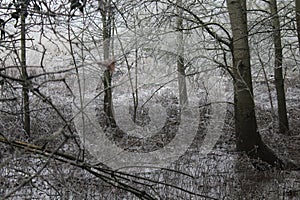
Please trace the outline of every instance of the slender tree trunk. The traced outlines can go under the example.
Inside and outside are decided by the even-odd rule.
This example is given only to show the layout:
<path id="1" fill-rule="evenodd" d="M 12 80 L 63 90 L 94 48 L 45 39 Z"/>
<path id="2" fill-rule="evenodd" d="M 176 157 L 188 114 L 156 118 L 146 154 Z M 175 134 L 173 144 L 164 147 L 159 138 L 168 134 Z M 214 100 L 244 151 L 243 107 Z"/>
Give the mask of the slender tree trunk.
<path id="1" fill-rule="evenodd" d="M 110 54 L 111 34 L 111 28 L 112 30 L 111 23 L 112 16 L 111 9 L 111 0 L 108 0 L 104 1 L 99 1 L 99 6 L 101 14 L 102 20 L 103 32 L 102 30 L 103 40 L 103 45 L 104 57 L 103 57 L 105 62 L 108 62 L 110 58 Z M 115 126 L 115 122 L 113 110 L 112 92 L 111 83 L 112 75 L 112 71 L 108 66 L 107 68 L 104 72 L 103 76 L 104 92 L 104 111 L 108 120 L 108 125 L 111 126 Z"/>
<path id="2" fill-rule="evenodd" d="M 132 97 L 133 101 L 133 122 L 137 122 L 137 113 L 139 105 L 139 100 L 138 77 L 138 56 L 139 52 L 138 49 L 138 45 L 139 41 L 138 40 L 137 29 L 136 27 L 138 23 L 137 21 L 138 19 L 138 11 L 137 13 L 134 9 L 134 15 L 137 15 L 134 18 L 133 24 L 134 24 L 135 43 L 135 62 L 134 66 L 135 70 L 134 81 L 134 85 L 131 76 L 131 70 L 130 66 L 127 66 L 128 71 Z M 130 105 L 129 109 L 132 110 L 132 108 Z"/>
<path id="3" fill-rule="evenodd" d="M 281 38 L 280 23 L 277 8 L 277 1 L 275 0 L 270 0 L 270 7 L 272 19 L 273 35 L 275 50 L 275 65 L 274 72 L 275 80 L 275 84 L 277 95 L 278 110 L 279 126 L 279 131 L 282 133 L 286 133 L 289 131 L 289 127 L 287 115 L 286 102 L 284 83 L 282 68 L 282 58 L 283 60 L 282 51 Z"/>
<path id="4" fill-rule="evenodd" d="M 298 40 L 299 50 L 300 53 L 300 0 L 295 0 L 295 4 L 296 8 L 295 11 L 296 9 L 296 17 L 297 31 Z"/>
<path id="5" fill-rule="evenodd" d="M 177 18 L 176 22 L 177 34 L 177 63 L 178 79 L 179 93 L 180 105 L 183 107 L 188 104 L 188 100 L 186 82 L 186 78 L 184 60 L 184 42 L 183 23 L 183 12 L 181 8 L 182 6 L 182 0 L 177 0 L 177 2 L 176 2 L 178 6 L 177 9 Z"/>
<path id="6" fill-rule="evenodd" d="M 21 63 L 21 68 L 22 78 L 24 81 L 22 88 L 23 102 L 23 111 L 24 113 L 23 118 L 24 128 L 28 136 L 30 135 L 30 108 L 29 93 L 28 76 L 26 66 L 26 18 L 25 14 L 27 9 L 27 6 L 24 2 L 22 5 L 21 17 L 20 15 L 21 21 L 21 57 L 20 55 Z"/>
<path id="7" fill-rule="evenodd" d="M 236 134 L 237 150 L 244 152 L 254 161 L 261 160 L 271 165 L 279 168 L 283 168 L 283 162 L 275 155 L 273 151 L 264 144 L 258 131 L 257 126 L 255 111 L 252 82 L 250 60 L 250 53 L 248 41 L 247 15 L 246 10 L 246 0 L 227 0 L 227 6 L 230 18 L 232 33 L 232 39 L 233 71 L 232 71 L 234 82 L 235 115 L 235 128 Z M 254 162 L 252 163 L 256 168 L 261 169 L 261 165 Z"/>

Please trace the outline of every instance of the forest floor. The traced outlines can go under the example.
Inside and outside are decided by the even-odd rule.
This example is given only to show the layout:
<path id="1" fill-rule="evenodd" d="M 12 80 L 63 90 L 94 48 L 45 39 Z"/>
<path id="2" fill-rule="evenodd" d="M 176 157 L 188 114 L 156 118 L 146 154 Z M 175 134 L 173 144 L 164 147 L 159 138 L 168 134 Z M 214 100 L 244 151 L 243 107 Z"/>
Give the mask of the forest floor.
<path id="1" fill-rule="evenodd" d="M 286 79 L 286 96 L 288 116 L 290 131 L 288 134 L 282 134 L 278 132 L 278 122 L 276 110 L 277 106 L 276 97 L 276 93 L 274 85 L 270 85 L 271 91 L 271 95 L 273 103 L 273 110 L 270 104 L 270 97 L 267 92 L 267 88 L 266 84 L 259 84 L 254 87 L 256 95 L 257 115 L 257 119 L 259 127 L 260 132 L 263 138 L 266 142 L 269 145 L 276 151 L 278 155 L 294 160 L 295 163 L 300 164 L 300 77 L 295 79 Z"/>
<path id="2" fill-rule="evenodd" d="M 228 105 L 227 112 L 222 134 L 212 151 L 204 157 L 199 154 L 205 134 L 205 128 L 199 130 L 190 148 L 176 161 L 171 164 L 167 170 L 159 170 L 147 173 L 138 173 L 134 175 L 154 180 L 162 184 L 157 183 L 148 188 L 139 187 L 161 199 L 208 199 L 205 197 L 212 197 L 218 199 L 300 199 L 300 173 L 296 171 L 280 171 L 276 170 L 258 171 L 253 168 L 247 157 L 235 152 L 235 143 L 233 109 L 232 105 Z M 53 199 L 136 199 L 133 195 L 108 185 L 89 174 L 67 164 L 63 164 L 55 161 L 47 166 L 45 172 L 39 175 L 34 182 L 28 185 L 21 191 L 16 194 L 14 199 L 22 198 Z M 300 161 L 300 80 L 287 80 L 286 84 L 287 90 L 287 105 L 291 132 L 287 135 L 278 134 L 275 114 L 270 105 L 270 96 L 276 109 L 274 85 L 271 85 L 271 95 L 268 95 L 266 84 L 262 83 L 254 84 L 255 99 L 257 107 L 257 119 L 260 132 L 264 141 L 283 159 L 290 159 L 299 165 Z M 45 163 L 44 159 L 27 154 L 13 151 L 5 146 L 1 145 L 2 156 L 0 156 L 1 162 L 0 178 L 1 182 L 0 193 L 5 193 L 15 187 L 18 180 L 24 179 L 20 171 L 31 173 L 36 171 L 42 163 Z M 62 125 L 57 115 L 51 108 L 45 107 L 43 112 L 34 112 L 35 120 L 33 124 L 36 133 L 43 133 L 52 132 Z M 22 128 L 17 124 L 12 124 L 21 119 L 1 112 L 1 132 L 6 133 L 9 138 L 22 139 L 33 141 L 16 134 Z M 59 97 L 63 92 L 55 90 L 52 95 L 56 97 L 55 102 L 60 103 L 59 109 L 67 118 L 71 118 L 71 112 L 70 101 L 65 101 L 66 96 Z M 165 185 L 163 183 L 180 187 L 193 193 L 201 194 L 202 197 Z M 67 144 L 64 151 L 77 149 L 75 144 Z M 204 128 L 207 121 L 203 118 Z"/>

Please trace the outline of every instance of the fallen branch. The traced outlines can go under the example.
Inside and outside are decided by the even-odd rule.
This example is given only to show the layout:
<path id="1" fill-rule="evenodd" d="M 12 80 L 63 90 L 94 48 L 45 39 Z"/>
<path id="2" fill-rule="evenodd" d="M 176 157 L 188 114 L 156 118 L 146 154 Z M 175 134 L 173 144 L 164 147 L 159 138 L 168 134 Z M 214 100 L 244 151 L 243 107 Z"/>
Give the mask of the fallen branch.
<path id="1" fill-rule="evenodd" d="M 151 184 L 154 185 L 156 184 L 168 186 L 186 193 L 200 197 L 208 199 L 215 199 L 215 198 L 195 193 L 171 184 L 161 182 L 138 176 L 124 172 L 116 170 L 109 169 L 106 165 L 101 163 L 96 165 L 93 165 L 86 162 L 84 160 L 78 159 L 78 157 L 60 152 L 58 147 L 56 150 L 52 150 L 36 145 L 32 144 L 22 141 L 14 140 L 10 140 L 4 137 L 0 137 L 0 142 L 11 146 L 17 148 L 22 149 L 26 151 L 34 154 L 38 154 L 44 156 L 48 159 L 48 163 L 51 158 L 61 162 L 66 163 L 84 170 L 92 174 L 106 183 L 123 190 L 128 191 L 136 196 L 141 199 L 150 200 L 156 199 L 155 197 L 145 191 L 141 190 L 138 186 L 145 186 L 151 188 Z M 132 186 L 121 181 L 131 182 L 137 184 Z M 63 144 L 68 140 L 67 135 Z"/>

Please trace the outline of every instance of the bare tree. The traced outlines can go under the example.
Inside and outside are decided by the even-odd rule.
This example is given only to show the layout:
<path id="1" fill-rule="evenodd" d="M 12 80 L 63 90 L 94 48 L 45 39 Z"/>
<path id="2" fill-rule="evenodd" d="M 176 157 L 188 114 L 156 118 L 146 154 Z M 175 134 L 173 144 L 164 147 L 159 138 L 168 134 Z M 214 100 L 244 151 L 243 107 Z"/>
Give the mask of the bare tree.
<path id="1" fill-rule="evenodd" d="M 112 28 L 112 23 L 113 17 L 112 8 L 113 4 L 112 4 L 111 0 L 105 0 L 103 1 L 99 0 L 98 3 L 102 19 L 102 26 L 103 48 L 104 53 L 103 57 L 105 62 L 109 62 L 107 64 L 107 68 L 104 72 L 103 77 L 104 91 L 105 89 L 104 100 L 104 111 L 108 120 L 109 125 L 115 125 L 115 123 L 113 111 L 112 90 L 112 85 L 111 85 L 113 69 L 115 64 L 113 60 L 108 60 L 113 58 L 110 58 L 110 51 Z"/>
<path id="2" fill-rule="evenodd" d="M 237 150 L 245 152 L 250 158 L 254 159 L 254 166 L 259 169 L 267 167 L 267 166 L 256 163 L 256 160 L 261 160 L 272 166 L 280 168 L 285 168 L 284 164 L 266 144 L 262 140 L 257 128 L 257 124 L 255 110 L 255 105 L 254 103 L 250 59 L 250 53 L 248 41 L 248 34 L 246 0 L 227 0 L 227 3 L 232 33 L 232 48 L 233 64 L 232 71 L 234 82 L 234 92 L 235 114 L 235 129 L 237 141 Z"/>
<path id="3" fill-rule="evenodd" d="M 296 18 L 297 32 L 298 41 L 299 49 L 300 52 L 300 0 L 295 0 L 295 5 L 296 9 L 295 7 L 296 14 Z"/>
<path id="4" fill-rule="evenodd" d="M 288 122 L 286 104 L 285 91 L 283 74 L 282 65 L 282 61 L 283 57 L 282 54 L 281 33 L 280 29 L 281 29 L 278 13 L 277 6 L 277 1 L 275 0 L 270 0 L 270 7 L 272 20 L 273 36 L 275 51 L 275 61 L 274 70 L 275 80 L 275 84 L 277 95 L 278 114 L 279 120 L 279 131 L 282 133 L 287 133 L 289 130 L 289 126 Z"/>
<path id="5" fill-rule="evenodd" d="M 30 136 L 30 110 L 29 91 L 29 83 L 27 71 L 26 66 L 26 23 L 27 7 L 28 6 L 26 1 L 22 1 L 20 6 L 21 6 L 20 16 L 21 22 L 21 57 L 20 55 L 21 68 L 23 83 L 22 89 L 23 99 L 24 120 L 24 128 L 28 136 L 29 134 Z"/>
<path id="6" fill-rule="evenodd" d="M 177 63 L 178 79 L 179 95 L 180 105 L 184 106 L 189 103 L 188 102 L 188 97 L 187 93 L 185 68 L 184 55 L 184 45 L 183 18 L 183 11 L 180 7 L 183 5 L 182 0 L 177 0 L 177 16 L 176 20 L 177 36 Z"/>

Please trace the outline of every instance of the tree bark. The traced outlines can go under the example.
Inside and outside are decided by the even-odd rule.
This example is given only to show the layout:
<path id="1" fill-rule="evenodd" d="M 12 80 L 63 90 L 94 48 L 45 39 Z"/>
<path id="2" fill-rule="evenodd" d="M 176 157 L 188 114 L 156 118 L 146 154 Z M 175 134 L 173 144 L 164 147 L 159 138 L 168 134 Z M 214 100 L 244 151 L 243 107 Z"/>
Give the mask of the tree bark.
<path id="1" fill-rule="evenodd" d="M 104 55 L 103 57 L 105 62 L 108 62 L 110 58 L 110 54 L 111 34 L 111 21 L 112 17 L 111 0 L 107 0 L 105 1 L 99 1 L 99 7 L 102 19 L 102 23 L 103 29 L 102 33 L 103 41 L 103 47 Z M 110 126 L 115 126 L 116 123 L 114 118 L 113 107 L 111 82 L 113 70 L 109 67 L 109 62 L 106 70 L 105 70 L 103 75 L 104 93 L 104 110 L 107 120 L 107 125 Z"/>
<path id="2" fill-rule="evenodd" d="M 23 110 L 24 114 L 23 117 L 24 129 L 27 135 L 28 135 L 29 137 L 31 128 L 30 127 L 30 107 L 29 92 L 28 75 L 26 67 L 26 20 L 27 4 L 23 3 L 20 17 L 21 19 L 21 57 L 20 55 L 21 63 L 21 70 L 23 82 L 22 88 L 23 104 Z"/>
<path id="3" fill-rule="evenodd" d="M 264 144 L 258 131 L 255 112 L 255 107 L 253 95 L 253 91 L 251 71 L 250 60 L 250 53 L 248 41 L 247 12 L 246 14 L 246 0 L 227 0 L 227 7 L 229 14 L 232 33 L 232 44 L 233 68 L 232 75 L 233 73 L 234 85 L 235 121 L 236 140 L 237 150 L 245 153 L 250 157 L 253 162 L 251 163 L 258 169 L 262 169 L 261 165 L 256 163 L 257 160 L 263 161 L 263 163 L 269 163 L 265 167 L 270 165 L 279 168 L 283 168 L 284 166 L 283 162 L 277 157 L 273 151 Z"/>
<path id="4" fill-rule="evenodd" d="M 188 99 L 186 83 L 186 78 L 184 60 L 184 42 L 183 23 L 183 12 L 181 8 L 182 6 L 182 0 L 177 0 L 176 5 L 177 3 L 177 17 L 176 21 L 177 35 L 177 64 L 178 78 L 179 96 L 181 108 L 187 105 L 188 103 Z"/>
<path id="5" fill-rule="evenodd" d="M 296 16 L 297 32 L 298 41 L 299 49 L 299 53 L 300 51 L 300 0 L 295 0 L 295 4 L 296 8 L 295 11 L 296 9 Z"/>
<path id="6" fill-rule="evenodd" d="M 282 69 L 282 58 L 283 60 L 282 49 L 281 38 L 280 23 L 277 8 L 277 1 L 275 0 L 270 0 L 270 7 L 272 19 L 273 36 L 275 51 L 275 66 L 274 68 L 275 84 L 277 96 L 278 113 L 279 123 L 279 131 L 282 133 L 288 133 L 289 129 L 288 118 L 287 119 L 286 99 L 285 94 L 284 81 Z"/>
<path id="7" fill-rule="evenodd" d="M 236 119 L 237 148 L 239 150 L 251 150 L 256 142 L 260 138 L 257 133 L 257 126 L 255 112 L 255 108 L 253 96 L 253 91 L 251 75 L 249 46 L 248 43 L 247 23 L 245 7 L 242 6 L 243 1 L 237 0 L 228 0 L 228 9 L 230 17 L 230 21 L 232 26 L 233 44 L 232 48 L 233 60 L 234 90 L 235 90 Z"/>

